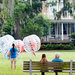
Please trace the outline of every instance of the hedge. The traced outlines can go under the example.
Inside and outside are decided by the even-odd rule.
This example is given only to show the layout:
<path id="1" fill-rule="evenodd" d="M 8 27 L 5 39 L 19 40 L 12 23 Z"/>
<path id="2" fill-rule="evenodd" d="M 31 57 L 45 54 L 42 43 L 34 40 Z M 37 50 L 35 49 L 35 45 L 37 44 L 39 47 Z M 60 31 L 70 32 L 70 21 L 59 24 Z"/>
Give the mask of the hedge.
<path id="1" fill-rule="evenodd" d="M 47 45 L 43 44 L 41 46 L 41 50 L 70 50 L 74 49 L 74 45 L 72 44 L 45 44 Z"/>

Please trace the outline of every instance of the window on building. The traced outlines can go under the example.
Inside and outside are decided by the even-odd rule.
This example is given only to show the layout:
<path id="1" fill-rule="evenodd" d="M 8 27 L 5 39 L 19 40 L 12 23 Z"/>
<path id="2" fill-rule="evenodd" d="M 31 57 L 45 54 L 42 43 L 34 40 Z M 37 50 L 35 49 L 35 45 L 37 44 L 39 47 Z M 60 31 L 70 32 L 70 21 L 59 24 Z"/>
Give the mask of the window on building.
<path id="1" fill-rule="evenodd" d="M 60 36 L 62 33 L 62 24 L 60 22 Z"/>
<path id="2" fill-rule="evenodd" d="M 52 24 L 51 33 L 52 35 L 50 36 L 55 37 L 55 25 L 57 24 Z"/>
<path id="3" fill-rule="evenodd" d="M 71 33 L 75 32 L 75 24 L 73 22 L 71 25 Z"/>
<path id="4" fill-rule="evenodd" d="M 63 33 L 66 34 L 67 34 L 67 24 L 65 24 L 67 23 L 63 24 Z"/>

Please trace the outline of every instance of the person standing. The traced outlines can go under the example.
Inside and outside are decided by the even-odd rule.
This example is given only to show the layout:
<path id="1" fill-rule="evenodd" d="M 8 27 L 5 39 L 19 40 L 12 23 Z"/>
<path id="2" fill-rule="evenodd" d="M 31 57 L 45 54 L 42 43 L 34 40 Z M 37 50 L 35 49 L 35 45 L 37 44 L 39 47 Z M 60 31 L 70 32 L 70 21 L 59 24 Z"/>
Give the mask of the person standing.
<path id="1" fill-rule="evenodd" d="M 9 52 L 9 58 L 11 61 L 11 71 L 13 68 L 13 62 L 14 64 L 14 70 L 16 70 L 16 62 L 18 51 L 18 50 L 19 49 L 15 48 L 15 44 L 12 44 L 12 47 Z"/>

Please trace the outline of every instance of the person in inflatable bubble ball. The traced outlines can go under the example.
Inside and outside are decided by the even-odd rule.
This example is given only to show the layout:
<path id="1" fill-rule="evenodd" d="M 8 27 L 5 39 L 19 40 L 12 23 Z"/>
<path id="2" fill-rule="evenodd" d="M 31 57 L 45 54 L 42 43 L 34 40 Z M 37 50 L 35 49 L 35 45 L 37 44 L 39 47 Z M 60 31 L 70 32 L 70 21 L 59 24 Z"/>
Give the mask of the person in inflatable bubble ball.
<path id="1" fill-rule="evenodd" d="M 13 68 L 13 62 L 14 64 L 14 70 L 16 70 L 16 61 L 18 53 L 18 49 L 16 47 L 15 49 L 15 44 L 12 44 L 12 47 L 9 52 L 9 58 L 11 61 L 11 71 Z"/>

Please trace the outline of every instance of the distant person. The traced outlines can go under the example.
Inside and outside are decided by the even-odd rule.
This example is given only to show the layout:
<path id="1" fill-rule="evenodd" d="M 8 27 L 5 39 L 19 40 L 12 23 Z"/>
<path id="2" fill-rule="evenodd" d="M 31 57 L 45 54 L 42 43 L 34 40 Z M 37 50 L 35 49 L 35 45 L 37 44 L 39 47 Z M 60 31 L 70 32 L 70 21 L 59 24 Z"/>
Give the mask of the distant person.
<path id="1" fill-rule="evenodd" d="M 56 52 L 55 57 L 52 61 L 53 62 L 64 62 L 62 61 L 64 60 L 60 59 L 60 55 L 61 54 L 57 53 Z"/>
<path id="2" fill-rule="evenodd" d="M 60 59 L 60 55 L 61 54 L 57 53 L 56 52 L 55 57 L 52 61 L 53 62 L 64 62 L 62 61 L 64 60 Z M 54 73 L 55 71 L 56 75 L 58 75 L 58 72 L 61 72 L 61 70 L 55 70 Z"/>
<path id="3" fill-rule="evenodd" d="M 42 57 L 40 61 L 43 65 L 44 64 L 48 62 L 45 54 L 42 54 Z M 42 72 L 41 71 L 42 75 L 46 75 L 44 74 L 46 73 Z"/>
<path id="4" fill-rule="evenodd" d="M 14 68 L 16 71 L 16 60 L 18 52 L 18 50 L 19 49 L 15 48 L 15 44 L 12 44 L 12 47 L 9 52 L 9 58 L 11 61 L 11 71 L 13 68 L 13 61 L 14 63 Z"/>
<path id="5" fill-rule="evenodd" d="M 40 61 L 42 63 L 46 63 L 47 61 L 46 55 L 44 54 L 42 54 L 42 57 Z"/>

